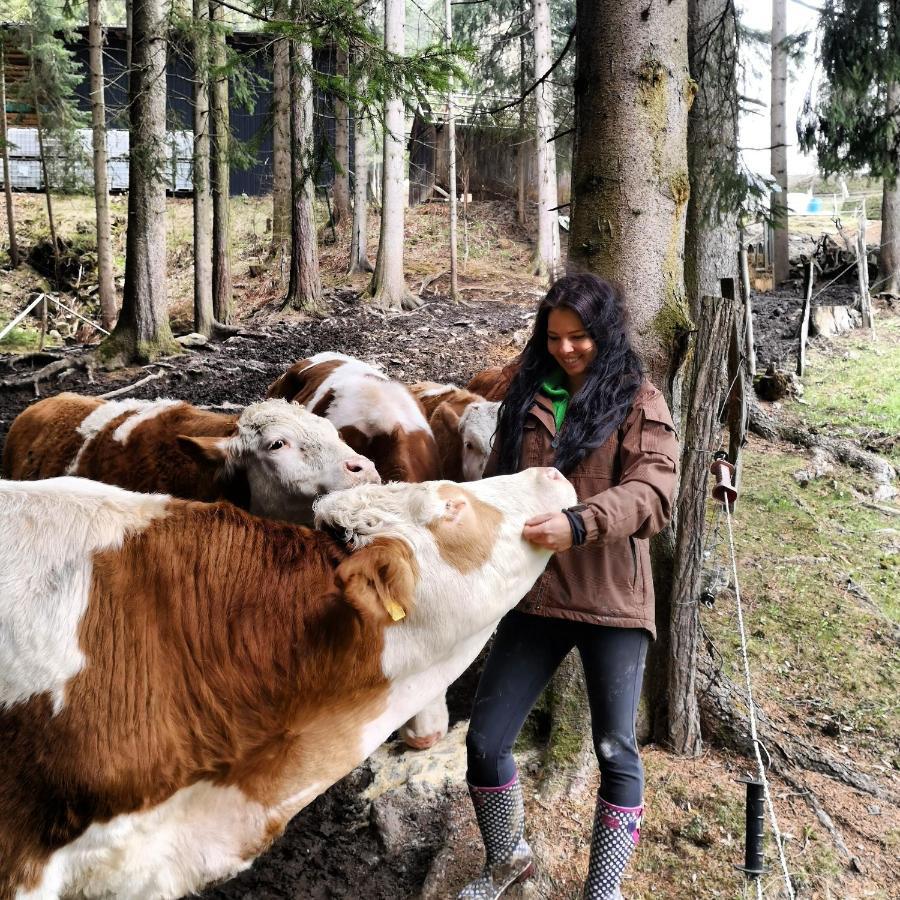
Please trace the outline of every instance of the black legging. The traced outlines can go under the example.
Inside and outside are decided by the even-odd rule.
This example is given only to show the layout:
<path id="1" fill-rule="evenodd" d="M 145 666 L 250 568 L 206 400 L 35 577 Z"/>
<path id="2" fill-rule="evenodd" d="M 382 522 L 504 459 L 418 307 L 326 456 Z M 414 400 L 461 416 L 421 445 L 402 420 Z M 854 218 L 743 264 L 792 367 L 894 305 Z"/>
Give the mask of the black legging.
<path id="1" fill-rule="evenodd" d="M 601 774 L 600 796 L 611 804 L 628 807 L 641 805 L 643 794 L 643 770 L 636 743 L 634 727 L 650 633 L 642 629 L 615 628 L 511 611 L 500 623 L 477 689 L 467 736 L 468 783 L 482 787 L 498 787 L 509 783 L 517 772 L 511 752 L 514 742 L 536 700 L 568 652 L 577 646 L 582 661 L 591 711 L 593 740 Z"/>

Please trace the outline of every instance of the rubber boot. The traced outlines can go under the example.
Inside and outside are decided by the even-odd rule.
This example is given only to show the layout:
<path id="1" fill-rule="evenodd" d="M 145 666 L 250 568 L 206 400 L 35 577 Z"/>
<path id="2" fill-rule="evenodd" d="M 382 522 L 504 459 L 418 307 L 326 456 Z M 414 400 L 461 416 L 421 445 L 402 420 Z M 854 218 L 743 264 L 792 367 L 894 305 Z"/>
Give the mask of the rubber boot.
<path id="1" fill-rule="evenodd" d="M 480 876 L 465 887 L 458 895 L 457 900 L 495 900 L 511 885 L 530 876 L 533 870 L 533 856 L 530 848 L 524 838 L 524 805 L 521 787 L 516 775 L 507 785 L 496 788 L 485 788 L 469 785 L 469 789 L 486 852 L 486 862 Z"/>
<path id="2" fill-rule="evenodd" d="M 598 796 L 592 837 L 588 875 L 583 894 L 584 900 L 621 900 L 620 883 L 622 874 L 639 839 L 643 807 L 628 808 L 612 805 Z"/>

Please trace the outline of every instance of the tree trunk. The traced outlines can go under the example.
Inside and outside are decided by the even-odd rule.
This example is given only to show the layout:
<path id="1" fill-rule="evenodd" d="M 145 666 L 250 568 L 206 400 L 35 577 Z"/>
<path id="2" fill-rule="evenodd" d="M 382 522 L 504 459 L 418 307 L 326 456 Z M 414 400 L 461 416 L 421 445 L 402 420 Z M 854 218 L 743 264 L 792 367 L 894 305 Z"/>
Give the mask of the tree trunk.
<path id="1" fill-rule="evenodd" d="M 881 220 L 882 224 L 878 279 L 880 283 L 877 292 L 884 292 L 896 295 L 900 294 L 900 233 L 900 185 L 897 180 L 900 176 L 900 171 L 893 182 L 886 178 L 884 182 Z M 887 84 L 887 114 L 895 120 L 900 113 L 900 84 L 892 81 Z"/>
<path id="2" fill-rule="evenodd" d="M 534 266 L 534 273 L 552 282 L 560 271 L 560 241 L 558 219 L 558 201 L 555 144 L 550 142 L 555 130 L 552 86 L 549 79 L 542 82 L 535 91 L 536 122 L 535 136 L 538 182 L 538 231 L 537 250 Z M 549 0 L 533 0 L 535 77 L 536 82 L 544 77 L 551 67 L 551 40 Z"/>
<path id="3" fill-rule="evenodd" d="M 727 344 L 733 311 L 731 301 L 718 296 L 705 296 L 700 303 L 699 328 L 693 354 L 693 369 L 684 409 L 682 441 L 681 478 L 676 517 L 677 525 L 671 610 L 669 673 L 668 738 L 674 752 L 689 756 L 699 756 L 702 746 L 696 681 L 700 638 L 698 608 L 699 586 L 703 563 L 702 554 L 707 502 L 707 486 L 711 456 L 699 449 L 711 446 L 710 438 L 720 427 L 717 414 L 721 400 L 723 383 L 722 349 Z"/>
<path id="4" fill-rule="evenodd" d="M 212 276 L 212 230 L 213 222 L 210 183 L 210 118 L 209 95 L 210 53 L 209 0 L 193 0 L 194 34 L 194 111 L 193 190 L 194 240 L 194 331 L 209 337 L 213 331 L 214 315 Z"/>
<path id="5" fill-rule="evenodd" d="M 349 111 L 347 103 L 337 95 L 334 100 L 335 128 L 335 142 L 334 149 L 336 166 L 333 187 L 332 217 L 336 226 L 345 227 L 351 220 L 349 166 Z M 336 75 L 344 80 L 349 77 L 349 60 L 347 50 L 338 46 L 336 54 Z"/>
<path id="6" fill-rule="evenodd" d="M 786 108 L 787 86 L 787 51 L 786 47 L 787 29 L 786 0 L 773 0 L 771 49 L 771 173 L 781 190 L 771 194 L 771 207 L 774 224 L 774 244 L 773 277 L 776 286 L 789 279 L 789 240 L 787 206 L 788 173 L 787 168 L 787 113 Z"/>
<path id="7" fill-rule="evenodd" d="M 455 117 L 452 83 L 448 86 L 447 109 L 448 152 L 449 225 L 450 253 L 450 297 L 453 302 L 457 301 L 459 296 L 458 287 L 457 238 L 457 183 Z M 451 0 L 445 0 L 445 41 L 447 52 L 450 52 L 452 45 L 452 7 Z"/>
<path id="8" fill-rule="evenodd" d="M 317 312 L 321 301 L 321 288 L 314 207 L 313 160 L 313 102 L 310 72 L 312 53 L 310 44 L 291 41 L 290 77 L 291 99 L 292 229 L 290 281 L 284 305 L 308 312 Z"/>
<path id="9" fill-rule="evenodd" d="M 4 186 L 9 242 L 9 250 L 10 264 L 12 268 L 17 268 L 20 261 L 15 229 L 15 223 L 10 175 L 9 156 L 7 141 L 5 55 L 5 39 L 0 35 L 0 109 L 3 113 L 0 117 L 0 149 L 2 153 Z"/>
<path id="10" fill-rule="evenodd" d="M 54 287 L 59 290 L 59 253 L 60 249 L 56 232 L 50 181 L 46 158 L 43 128 L 39 102 L 35 99 L 35 121 L 46 203 L 54 263 Z"/>
<path id="11" fill-rule="evenodd" d="M 739 208 L 730 195 L 728 182 L 737 176 L 737 51 L 735 11 L 731 0 L 688 0 L 689 28 L 688 34 L 691 75 L 698 88 L 688 119 L 688 163 L 690 178 L 690 198 L 687 211 L 685 246 L 685 284 L 692 315 L 697 315 L 702 297 L 721 295 L 720 281 L 724 278 L 738 280 Z"/>
<path id="12" fill-rule="evenodd" d="M 213 216 L 212 276 L 214 318 L 225 325 L 231 321 L 233 304 L 230 251 L 230 183 L 229 142 L 230 120 L 228 78 L 225 69 L 227 62 L 224 8 L 217 0 L 209 0 L 210 18 L 213 24 L 211 31 L 211 77 L 209 101 L 211 130 L 211 177 Z"/>
<path id="13" fill-rule="evenodd" d="M 290 251 L 291 205 L 290 94 L 290 56 L 289 41 L 283 37 L 274 42 L 273 94 L 272 99 L 273 129 L 273 218 L 272 253 L 281 268 L 281 278 L 285 280 L 284 266 Z M 284 15 L 283 10 L 279 10 L 278 15 Z"/>
<path id="14" fill-rule="evenodd" d="M 132 66 L 129 97 L 130 152 L 125 278 L 122 308 L 114 331 L 101 347 L 101 354 L 109 360 L 148 362 L 163 354 L 178 352 L 178 346 L 173 340 L 167 316 L 166 276 L 166 68 L 167 22 L 160 0 L 133 0 L 133 19 Z"/>
<path id="15" fill-rule="evenodd" d="M 569 258 L 575 265 L 621 284 L 632 319 L 636 346 L 653 381 L 663 391 L 678 422 L 681 370 L 693 324 L 685 295 L 683 265 L 685 215 L 690 189 L 687 167 L 687 116 L 695 88 L 688 71 L 687 40 L 687 0 L 652 6 L 640 0 L 601 4 L 580 0 L 577 5 L 575 105 L 572 206 Z M 664 738 L 667 728 L 666 695 L 669 613 L 674 545 L 672 529 L 668 528 L 651 543 L 659 636 L 648 659 L 649 727 L 655 737 Z"/>
<path id="16" fill-rule="evenodd" d="M 367 232 L 369 153 L 369 125 L 365 118 L 364 111 L 360 110 L 354 118 L 354 197 L 349 274 L 370 273 L 374 270 L 367 256 Z M 358 85 L 359 93 L 363 93 L 365 85 L 361 81 Z"/>
<path id="17" fill-rule="evenodd" d="M 519 133 L 516 148 L 517 170 L 517 219 L 520 225 L 524 225 L 526 220 L 526 175 L 527 145 L 524 140 L 525 130 L 525 105 L 524 101 L 518 105 L 519 127 Z M 527 12 L 526 0 L 520 0 L 520 26 L 523 30 L 523 34 L 519 37 L 519 97 L 523 96 L 526 88 L 526 39 L 524 29 Z"/>
<path id="18" fill-rule="evenodd" d="M 399 95 L 387 94 L 384 103 L 384 125 L 381 228 L 375 270 L 370 290 L 374 304 L 387 309 L 414 308 L 422 303 L 407 288 L 404 275 L 404 165 L 405 125 L 403 103 Z M 404 52 L 404 34 L 405 12 L 403 0 L 385 0 L 385 49 L 390 54 L 401 56 Z"/>
<path id="19" fill-rule="evenodd" d="M 89 30 L 89 46 L 93 151 L 94 193 L 95 200 L 99 286 L 102 327 L 111 331 L 115 323 L 116 311 L 116 296 L 113 272 L 108 186 L 103 59 L 102 55 L 103 37 L 100 8 L 100 0 L 88 0 Z"/>

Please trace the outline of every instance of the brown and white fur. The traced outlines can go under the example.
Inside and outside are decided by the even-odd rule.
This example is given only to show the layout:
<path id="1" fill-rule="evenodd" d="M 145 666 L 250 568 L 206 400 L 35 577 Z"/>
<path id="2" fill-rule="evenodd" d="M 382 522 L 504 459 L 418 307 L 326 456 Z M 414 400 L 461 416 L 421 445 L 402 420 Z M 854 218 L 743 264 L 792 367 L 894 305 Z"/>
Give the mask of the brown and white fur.
<path id="1" fill-rule="evenodd" d="M 177 898 L 246 869 L 306 804 L 358 764 L 430 696 L 438 696 L 473 660 L 503 614 L 514 606 L 541 573 L 550 555 L 520 537 L 525 519 L 575 502 L 574 489 L 555 469 L 533 469 L 464 486 L 448 483 L 369 485 L 328 495 L 317 504 L 317 524 L 345 539 L 251 516 L 230 504 L 201 504 L 70 478 L 0 484 L 0 900 L 51 900 L 58 897 Z"/>

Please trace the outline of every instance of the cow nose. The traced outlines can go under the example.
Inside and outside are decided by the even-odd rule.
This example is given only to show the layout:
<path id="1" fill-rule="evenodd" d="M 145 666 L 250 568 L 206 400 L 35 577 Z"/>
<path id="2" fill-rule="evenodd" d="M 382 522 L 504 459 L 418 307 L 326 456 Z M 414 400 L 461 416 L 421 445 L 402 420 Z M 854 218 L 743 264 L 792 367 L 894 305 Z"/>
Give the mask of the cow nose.
<path id="1" fill-rule="evenodd" d="M 370 460 L 362 456 L 356 456 L 349 459 L 344 462 L 344 467 L 350 474 L 359 476 L 359 480 L 380 483 L 380 478 L 374 465 Z"/>
<path id="2" fill-rule="evenodd" d="M 556 467 L 544 467 L 543 472 L 547 478 L 554 481 L 558 481 L 565 480 L 563 475 L 559 471 Z"/>

